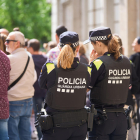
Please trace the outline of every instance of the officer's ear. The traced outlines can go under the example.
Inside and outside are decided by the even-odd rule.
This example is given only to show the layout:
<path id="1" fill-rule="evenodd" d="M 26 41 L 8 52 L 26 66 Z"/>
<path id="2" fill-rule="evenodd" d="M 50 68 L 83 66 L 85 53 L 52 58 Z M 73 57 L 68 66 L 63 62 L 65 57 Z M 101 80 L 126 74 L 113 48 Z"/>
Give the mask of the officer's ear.
<path id="1" fill-rule="evenodd" d="M 100 47 L 101 47 L 101 42 L 97 41 L 96 40 L 96 45 Z"/>
<path id="2" fill-rule="evenodd" d="M 20 41 L 19 41 L 15 42 L 15 44 L 16 48 L 20 48 L 21 44 Z"/>
<path id="3" fill-rule="evenodd" d="M 96 41 L 96 45 L 99 46 L 100 44 L 100 42 L 98 41 Z"/>

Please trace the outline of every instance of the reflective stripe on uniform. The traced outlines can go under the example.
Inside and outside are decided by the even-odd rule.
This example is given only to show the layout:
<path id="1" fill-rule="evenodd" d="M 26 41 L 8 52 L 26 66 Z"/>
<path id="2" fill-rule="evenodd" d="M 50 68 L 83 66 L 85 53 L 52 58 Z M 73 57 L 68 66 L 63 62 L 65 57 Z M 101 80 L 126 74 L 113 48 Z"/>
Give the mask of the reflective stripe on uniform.
<path id="1" fill-rule="evenodd" d="M 107 54 L 107 56 L 110 56 L 112 54 Z"/>
<path id="2" fill-rule="evenodd" d="M 87 68 L 87 69 L 91 77 L 91 72 L 92 68 L 88 67 Z"/>
<path id="3" fill-rule="evenodd" d="M 54 68 L 55 70 L 55 65 L 52 63 L 47 63 L 46 66 L 47 70 L 47 74 L 49 74 Z"/>
<path id="4" fill-rule="evenodd" d="M 98 59 L 94 61 L 93 60 L 94 66 L 95 64 L 97 71 L 99 69 L 103 62 L 99 59 Z"/>

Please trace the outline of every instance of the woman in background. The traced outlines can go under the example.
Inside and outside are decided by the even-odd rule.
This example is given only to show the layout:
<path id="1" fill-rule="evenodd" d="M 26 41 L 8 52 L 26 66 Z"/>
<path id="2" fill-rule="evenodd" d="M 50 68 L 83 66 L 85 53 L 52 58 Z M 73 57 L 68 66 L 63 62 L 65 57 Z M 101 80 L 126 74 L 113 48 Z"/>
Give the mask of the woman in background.
<path id="1" fill-rule="evenodd" d="M 4 52 L 0 49 L 0 140 L 9 140 L 8 135 L 8 126 L 9 110 L 9 103 L 7 95 L 7 91 L 9 83 L 9 79 L 10 67 L 10 61 Z M 0 43 L 1 43 L 0 48 L 3 48 L 2 44 L 2 40 L 1 38 Z"/>

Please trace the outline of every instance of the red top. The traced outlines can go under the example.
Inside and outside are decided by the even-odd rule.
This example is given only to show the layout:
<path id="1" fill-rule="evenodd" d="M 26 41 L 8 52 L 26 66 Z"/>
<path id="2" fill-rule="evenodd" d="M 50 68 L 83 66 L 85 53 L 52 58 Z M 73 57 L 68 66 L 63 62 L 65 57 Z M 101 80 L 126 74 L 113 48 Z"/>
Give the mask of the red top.
<path id="1" fill-rule="evenodd" d="M 7 91 L 9 83 L 9 79 L 10 79 L 9 75 L 11 67 L 10 66 L 10 61 L 8 57 L 7 57 L 5 53 L 0 50 L 0 119 L 5 119 L 9 118 L 9 103 L 7 95 L 8 92 Z"/>

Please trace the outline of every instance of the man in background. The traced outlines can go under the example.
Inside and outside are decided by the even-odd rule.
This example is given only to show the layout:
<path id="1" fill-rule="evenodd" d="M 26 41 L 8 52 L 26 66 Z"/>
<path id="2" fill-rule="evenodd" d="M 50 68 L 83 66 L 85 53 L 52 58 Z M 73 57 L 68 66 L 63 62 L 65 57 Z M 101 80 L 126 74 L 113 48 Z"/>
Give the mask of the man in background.
<path id="1" fill-rule="evenodd" d="M 89 62 L 89 61 L 85 54 L 86 54 L 86 50 L 82 42 L 78 43 L 80 44 L 79 53 L 80 57 L 80 61 L 81 63 L 88 64 Z"/>
<path id="2" fill-rule="evenodd" d="M 4 35 L 8 36 L 9 32 L 7 29 L 3 28 L 1 29 L 0 30 L 0 34 L 4 34 Z"/>
<path id="3" fill-rule="evenodd" d="M 37 79 L 39 78 L 40 72 L 42 67 L 47 60 L 47 57 L 39 53 L 41 52 L 39 52 L 40 46 L 40 42 L 36 39 L 33 39 L 29 40 L 27 49 L 32 55 L 33 60 L 35 65 L 35 69 L 37 73 Z M 45 89 L 41 89 L 39 86 L 38 82 L 37 80 L 34 84 L 35 92 L 33 98 L 33 107 L 35 115 L 35 121 L 37 117 L 37 112 L 40 111 L 41 111 L 42 105 L 45 97 L 46 91 Z M 40 128 L 38 125 L 37 129 L 39 140 L 42 136 L 42 133 Z M 37 111 L 37 106 L 35 105 L 38 105 L 38 109 Z"/>
<path id="4" fill-rule="evenodd" d="M 56 47 L 50 50 L 47 55 L 49 59 L 49 60 L 54 61 L 56 60 L 60 52 L 59 48 L 58 47 L 57 45 Z M 62 35 L 62 33 L 67 31 L 67 28 L 64 26 L 62 25 L 57 27 L 55 36 L 57 44 L 59 44 L 59 37 L 61 33 Z"/>
<path id="5" fill-rule="evenodd" d="M 136 73 L 139 79 L 139 84 L 140 82 L 140 37 L 136 37 L 138 38 L 135 38 L 132 44 L 132 47 L 134 48 L 132 48 L 135 53 L 136 54 L 131 55 L 130 58 L 130 59 L 133 63 L 134 64 Z M 138 137 L 139 137 L 138 139 L 140 139 L 140 87 L 139 85 L 139 92 L 138 90 L 137 94 L 135 94 L 137 101 L 137 105 L 138 107 L 137 112 L 139 127 L 139 133 Z"/>
<path id="6" fill-rule="evenodd" d="M 34 64 L 32 57 L 29 57 L 26 50 L 22 47 L 25 45 L 25 40 L 24 36 L 21 32 L 17 31 L 14 31 L 9 34 L 5 42 L 6 47 L 6 51 L 10 53 L 8 56 L 10 60 L 11 69 L 10 74 L 10 81 L 9 85 L 10 85 L 18 79 L 21 75 L 25 69 L 25 65 L 27 68 L 21 79 L 12 87 L 8 90 L 8 94 L 9 106 L 10 115 L 8 123 L 8 129 L 9 139 L 12 140 L 31 140 L 30 120 L 32 108 L 33 105 L 32 98 L 34 94 L 34 89 L 33 85 L 36 80 L 36 78 Z M 27 63 L 28 61 L 29 59 L 29 63 Z"/>

